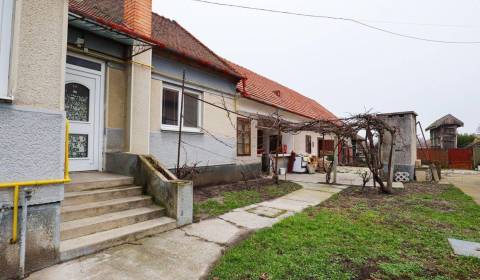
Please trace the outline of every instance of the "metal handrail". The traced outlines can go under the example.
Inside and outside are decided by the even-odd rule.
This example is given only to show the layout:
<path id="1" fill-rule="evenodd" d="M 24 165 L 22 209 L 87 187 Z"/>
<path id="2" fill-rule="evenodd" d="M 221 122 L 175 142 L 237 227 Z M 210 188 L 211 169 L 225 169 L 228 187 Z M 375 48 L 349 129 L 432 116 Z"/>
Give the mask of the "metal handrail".
<path id="1" fill-rule="evenodd" d="M 12 228 L 12 235 L 11 244 L 16 243 L 18 240 L 17 234 L 18 228 L 18 210 L 19 192 L 21 187 L 32 186 L 40 186 L 58 184 L 62 184 L 67 183 L 71 181 L 69 174 L 68 152 L 69 140 L 69 127 L 70 125 L 68 120 L 66 120 L 65 137 L 65 152 L 64 175 L 64 179 L 39 180 L 32 181 L 14 182 L 0 183 L 0 188 L 14 188 L 13 198 L 14 200 Z"/>

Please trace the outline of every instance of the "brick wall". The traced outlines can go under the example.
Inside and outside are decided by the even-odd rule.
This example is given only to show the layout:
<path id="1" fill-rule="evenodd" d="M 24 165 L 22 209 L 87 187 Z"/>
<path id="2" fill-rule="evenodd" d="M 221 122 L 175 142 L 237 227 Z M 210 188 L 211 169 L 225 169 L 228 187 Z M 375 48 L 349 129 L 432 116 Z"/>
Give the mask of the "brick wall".
<path id="1" fill-rule="evenodd" d="M 124 0 L 124 18 L 129 27 L 130 27 L 139 33 L 149 37 L 151 36 L 152 22 L 152 0 Z"/>

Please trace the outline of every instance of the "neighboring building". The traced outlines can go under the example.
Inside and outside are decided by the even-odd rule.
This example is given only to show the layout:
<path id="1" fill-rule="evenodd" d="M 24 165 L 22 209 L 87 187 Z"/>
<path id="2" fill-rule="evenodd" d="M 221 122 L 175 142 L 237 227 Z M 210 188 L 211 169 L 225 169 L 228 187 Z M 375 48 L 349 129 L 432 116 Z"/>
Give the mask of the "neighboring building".
<path id="1" fill-rule="evenodd" d="M 475 133 L 479 138 L 480 136 L 480 124 L 476 130 L 476 133 Z"/>
<path id="2" fill-rule="evenodd" d="M 415 164 L 417 157 L 416 120 L 417 114 L 413 111 L 386 113 L 379 115 L 386 123 L 397 130 L 394 149 L 394 172 L 408 172 L 410 176 L 410 180 L 414 180 Z M 384 145 L 382 145 L 382 162 L 384 165 L 384 170 L 387 171 L 387 169 L 390 152 L 391 135 L 388 132 L 384 137 Z"/>
<path id="3" fill-rule="evenodd" d="M 236 86 L 241 95 L 238 101 L 238 112 L 251 116 L 262 115 L 268 116 L 277 113 L 285 120 L 293 122 L 302 122 L 314 119 L 336 119 L 336 116 L 314 100 L 310 99 L 291 89 L 239 65 L 228 62 L 236 71 L 246 78 Z M 275 154 L 277 148 L 282 159 L 278 167 L 285 167 L 291 152 L 306 155 L 326 155 L 333 150 L 333 135 L 324 135 L 311 131 L 302 131 L 296 134 L 281 133 L 280 146 L 276 148 L 278 131 L 255 121 L 251 122 L 247 119 L 242 119 L 247 125 L 238 125 L 239 128 L 249 128 L 250 134 L 247 138 L 251 139 L 251 144 L 247 141 L 240 141 L 237 145 L 241 148 L 237 150 L 239 159 L 243 162 L 261 162 L 261 154 Z M 237 135 L 245 135 L 244 131 L 239 131 Z"/>
<path id="4" fill-rule="evenodd" d="M 452 115 L 449 114 L 437 120 L 426 128 L 427 131 L 430 131 L 431 148 L 449 149 L 453 148 L 457 148 L 457 131 L 458 127 L 463 127 L 464 123 Z"/>

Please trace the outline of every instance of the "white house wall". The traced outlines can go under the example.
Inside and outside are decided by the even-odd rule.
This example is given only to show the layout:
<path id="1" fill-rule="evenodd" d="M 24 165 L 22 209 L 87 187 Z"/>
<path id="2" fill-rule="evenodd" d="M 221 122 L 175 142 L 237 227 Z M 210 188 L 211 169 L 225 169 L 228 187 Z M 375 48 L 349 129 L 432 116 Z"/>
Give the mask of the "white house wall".
<path id="1" fill-rule="evenodd" d="M 293 151 L 298 154 L 306 154 L 306 135 L 310 135 L 312 143 L 312 153 L 309 155 L 318 155 L 318 139 L 322 139 L 322 135 L 319 133 L 308 131 L 303 131 L 293 134 L 282 133 L 282 144 L 287 146 L 287 153 L 291 153 Z M 249 99 L 241 97 L 238 102 L 239 111 L 243 113 L 252 115 L 253 117 L 258 114 L 263 115 L 270 115 L 277 112 L 277 108 Z M 249 157 L 239 157 L 239 159 L 244 160 L 257 161 L 258 163 L 262 158 L 256 155 L 257 145 L 257 140 L 256 136 L 257 132 L 257 126 L 252 124 L 252 155 Z M 310 120 L 310 119 L 304 117 L 284 110 L 280 110 L 280 114 L 284 120 L 295 122 L 302 122 Z M 332 139 L 334 138 L 330 135 L 325 135 L 325 140 Z"/>

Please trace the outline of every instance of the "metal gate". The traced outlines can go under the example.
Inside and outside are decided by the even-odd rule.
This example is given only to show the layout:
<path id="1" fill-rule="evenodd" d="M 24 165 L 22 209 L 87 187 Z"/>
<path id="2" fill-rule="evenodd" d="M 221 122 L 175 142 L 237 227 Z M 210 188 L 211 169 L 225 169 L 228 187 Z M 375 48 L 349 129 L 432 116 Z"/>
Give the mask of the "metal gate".
<path id="1" fill-rule="evenodd" d="M 469 170 L 473 169 L 473 151 L 470 147 L 469 149 L 449 149 L 448 152 L 449 168 L 456 169 L 469 169 Z"/>

